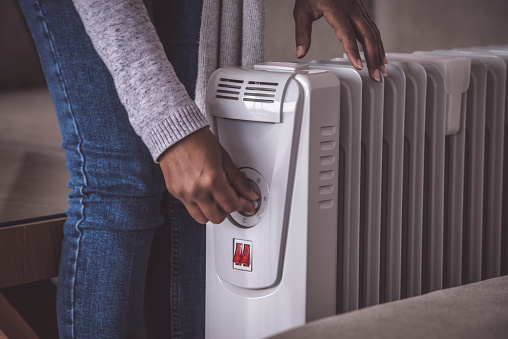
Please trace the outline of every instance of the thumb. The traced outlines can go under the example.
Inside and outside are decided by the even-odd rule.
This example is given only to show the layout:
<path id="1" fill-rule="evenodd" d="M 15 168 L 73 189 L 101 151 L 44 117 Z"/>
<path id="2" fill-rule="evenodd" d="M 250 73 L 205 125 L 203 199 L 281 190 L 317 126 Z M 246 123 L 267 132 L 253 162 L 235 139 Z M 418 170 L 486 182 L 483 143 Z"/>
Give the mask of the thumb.
<path id="1" fill-rule="evenodd" d="M 251 201 L 255 201 L 260 198 L 250 188 L 245 177 L 242 172 L 238 169 L 229 156 L 227 152 L 223 151 L 223 166 L 226 177 L 230 186 L 234 189 L 238 196 L 246 198 Z"/>
<path id="2" fill-rule="evenodd" d="M 311 41 L 312 26 L 313 20 L 312 16 L 304 5 L 302 1 L 296 0 L 295 5 L 294 12 L 293 12 L 295 23 L 295 34 L 296 44 L 297 48 L 296 53 L 297 58 L 303 58 L 307 53 L 310 47 Z"/>

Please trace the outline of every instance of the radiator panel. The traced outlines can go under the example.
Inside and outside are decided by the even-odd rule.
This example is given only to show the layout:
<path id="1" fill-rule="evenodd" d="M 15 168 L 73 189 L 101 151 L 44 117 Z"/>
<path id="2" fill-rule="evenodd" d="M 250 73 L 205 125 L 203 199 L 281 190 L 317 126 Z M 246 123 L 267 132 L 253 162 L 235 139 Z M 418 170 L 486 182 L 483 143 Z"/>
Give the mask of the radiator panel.
<path id="1" fill-rule="evenodd" d="M 404 73 L 400 67 L 388 64 L 386 69 L 390 76 L 385 78 L 383 126 L 383 153 L 381 223 L 381 235 L 380 302 L 399 300 L 401 296 L 401 248 L 402 226 L 402 184 L 404 147 L 404 127 L 406 78 Z"/>
<path id="2" fill-rule="evenodd" d="M 504 138 L 503 167 L 503 178 L 502 219 L 501 242 L 502 240 L 501 251 L 501 274 L 504 275 L 508 274 L 508 178 L 508 106 L 508 94 L 505 94 L 505 119 Z M 490 46 L 486 47 L 481 47 L 480 50 L 486 50 L 495 55 L 502 57 L 506 61 L 506 57 L 508 54 L 508 46 Z M 508 93 L 508 69 L 507 71 L 506 88 Z"/>
<path id="3" fill-rule="evenodd" d="M 339 255 L 338 261 L 340 266 L 338 270 L 338 291 L 337 312 L 341 313 L 358 309 L 359 301 L 359 259 L 360 199 L 361 137 L 361 120 L 362 100 L 361 96 L 362 80 L 358 73 L 352 69 L 342 68 L 337 68 L 333 71 L 341 80 L 341 99 L 340 135 L 339 186 L 343 187 L 339 194 L 339 221 L 338 225 L 339 237 L 338 241 Z"/>
<path id="4" fill-rule="evenodd" d="M 486 113 L 485 149 L 484 192 L 483 230 L 482 239 L 482 280 L 499 276 L 501 272 L 501 245 L 502 221 L 503 167 L 503 156 L 505 115 L 506 79 L 507 60 L 488 52 L 467 50 L 461 50 L 462 53 L 479 58 L 487 65 L 487 90 Z"/>
<path id="5" fill-rule="evenodd" d="M 423 178 L 425 130 L 426 86 L 427 78 L 425 70 L 421 65 L 412 62 L 392 61 L 390 63 L 399 67 L 403 70 L 406 76 L 406 87 L 404 140 L 403 190 L 402 245 L 401 249 L 402 257 L 401 296 L 404 298 L 421 294 L 422 264 L 422 229 L 423 207 L 423 188 L 424 182 Z"/>
<path id="6" fill-rule="evenodd" d="M 293 325 L 329 314 L 331 305 L 339 313 L 508 274 L 508 158 L 508 93 L 508 47 L 491 47 L 462 50 L 419 52 L 412 54 L 388 54 L 388 77 L 379 82 L 371 81 L 367 70 L 355 70 L 345 58 L 301 64 L 247 66 L 243 68 L 262 80 L 266 71 L 280 73 L 279 77 L 297 80 L 299 85 L 286 91 L 302 90 L 299 104 L 288 104 L 276 101 L 267 110 L 273 115 L 279 106 L 284 108 L 279 117 L 260 124 L 291 124 L 291 116 L 302 109 L 306 112 L 301 126 L 314 126 L 324 106 L 328 112 L 339 112 L 337 155 L 337 192 L 328 189 L 330 185 L 308 185 L 308 191 L 301 188 L 318 168 L 329 166 L 330 155 L 312 155 L 314 148 L 305 146 L 322 143 L 303 128 L 298 151 L 308 155 L 299 158 L 298 175 L 287 179 L 295 184 L 294 205 L 286 246 L 280 248 L 281 279 L 268 288 L 239 288 L 230 286 L 216 277 L 217 263 L 207 266 L 207 278 L 213 281 L 211 303 L 207 304 L 207 319 L 224 319 L 224 329 L 231 325 L 227 318 L 211 309 L 217 305 L 253 330 L 250 323 L 227 307 L 222 299 L 234 299 L 235 308 L 247 310 L 250 316 L 265 320 L 271 334 Z M 303 79 L 320 77 L 340 86 L 340 95 L 331 91 L 324 95 L 327 85 L 304 86 Z M 264 117 L 263 106 L 250 103 L 240 120 Z M 320 202 L 319 209 L 311 210 L 314 201 L 324 194 L 335 194 L 337 206 Z M 325 207 L 339 214 L 331 227 L 320 220 Z M 286 310 L 282 316 L 285 325 L 277 325 L 267 313 L 280 308 Z M 336 293 L 324 292 L 319 288 L 325 280 L 331 282 Z M 271 237 L 251 241 L 257 251 L 262 251 L 262 241 L 269 241 Z M 321 128 L 321 137 L 330 136 L 326 126 Z M 328 103 L 335 94 L 337 111 Z M 231 141 L 227 146 L 234 150 L 236 143 Z M 256 322 L 256 329 L 267 328 Z M 336 256 L 337 265 L 330 264 Z"/>

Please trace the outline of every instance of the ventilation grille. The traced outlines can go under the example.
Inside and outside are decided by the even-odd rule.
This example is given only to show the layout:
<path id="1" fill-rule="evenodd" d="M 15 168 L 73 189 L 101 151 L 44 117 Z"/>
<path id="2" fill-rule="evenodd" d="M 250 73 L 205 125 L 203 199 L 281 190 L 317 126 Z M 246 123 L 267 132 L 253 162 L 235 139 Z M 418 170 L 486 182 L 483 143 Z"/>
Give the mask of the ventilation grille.
<path id="1" fill-rule="evenodd" d="M 334 138 L 337 128 L 336 126 L 323 126 L 321 129 L 319 144 L 320 153 L 319 164 L 320 164 L 319 171 L 319 177 L 320 181 L 319 186 L 319 192 L 320 196 L 318 202 L 320 209 L 328 209 L 334 207 L 335 195 L 334 197 L 335 186 L 331 183 L 336 174 L 336 170 L 332 169 L 336 161 L 336 156 L 334 151 L 336 147 L 336 142 Z"/>
<path id="2" fill-rule="evenodd" d="M 278 83 L 273 82 L 253 81 L 248 81 L 247 85 L 243 88 L 244 81 L 238 79 L 220 78 L 217 87 L 216 94 L 216 98 L 221 99 L 237 101 L 241 99 L 242 101 L 249 102 L 274 103 L 276 95 Z"/>
<path id="3" fill-rule="evenodd" d="M 243 80 L 232 79 L 224 78 L 220 78 L 217 89 L 216 94 L 216 98 L 220 99 L 233 100 L 239 100 L 240 91 L 244 82 Z"/>

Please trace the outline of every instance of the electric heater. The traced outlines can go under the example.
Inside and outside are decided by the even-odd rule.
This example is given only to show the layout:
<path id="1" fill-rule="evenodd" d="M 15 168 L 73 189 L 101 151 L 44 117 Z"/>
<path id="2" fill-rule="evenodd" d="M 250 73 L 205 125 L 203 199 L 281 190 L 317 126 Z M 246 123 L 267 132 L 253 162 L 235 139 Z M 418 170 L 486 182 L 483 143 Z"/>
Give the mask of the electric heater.
<path id="1" fill-rule="evenodd" d="M 250 216 L 235 212 L 219 225 L 207 224 L 206 338 L 263 338 L 323 317 L 450 287 L 508 274 L 508 203 L 506 178 L 508 157 L 507 81 L 508 47 L 494 46 L 462 50 L 419 52 L 412 54 L 388 54 L 387 77 L 378 83 L 371 80 L 366 70 L 357 71 L 344 59 L 314 61 L 309 64 L 275 63 L 219 69 L 212 75 L 208 86 L 206 111 L 214 133 L 260 198 L 256 203 L 256 214 Z"/>

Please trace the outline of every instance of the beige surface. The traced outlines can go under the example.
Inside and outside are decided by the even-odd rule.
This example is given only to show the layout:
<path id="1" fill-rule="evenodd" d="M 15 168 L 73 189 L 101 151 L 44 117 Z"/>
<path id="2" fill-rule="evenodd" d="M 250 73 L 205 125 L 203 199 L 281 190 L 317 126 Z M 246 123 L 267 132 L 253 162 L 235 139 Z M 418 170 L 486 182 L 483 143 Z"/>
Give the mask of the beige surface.
<path id="1" fill-rule="evenodd" d="M 65 155 L 63 150 L 60 146 L 61 137 L 54 109 L 47 89 L 36 89 L 19 92 L 0 93 L 0 223 L 15 220 L 33 218 L 48 215 L 63 213 L 67 207 L 66 198 L 67 192 L 66 183 L 69 177 L 65 164 Z"/>
<path id="2" fill-rule="evenodd" d="M 369 338 L 388 339 L 426 339 L 430 338 L 455 339 L 481 338 L 504 339 L 508 337 L 508 276 L 472 284 L 434 292 L 421 296 L 371 307 L 337 316 L 316 321 L 304 326 L 273 337 L 273 339 L 300 339 L 315 338 L 326 339 L 330 338 L 359 339 Z"/>

